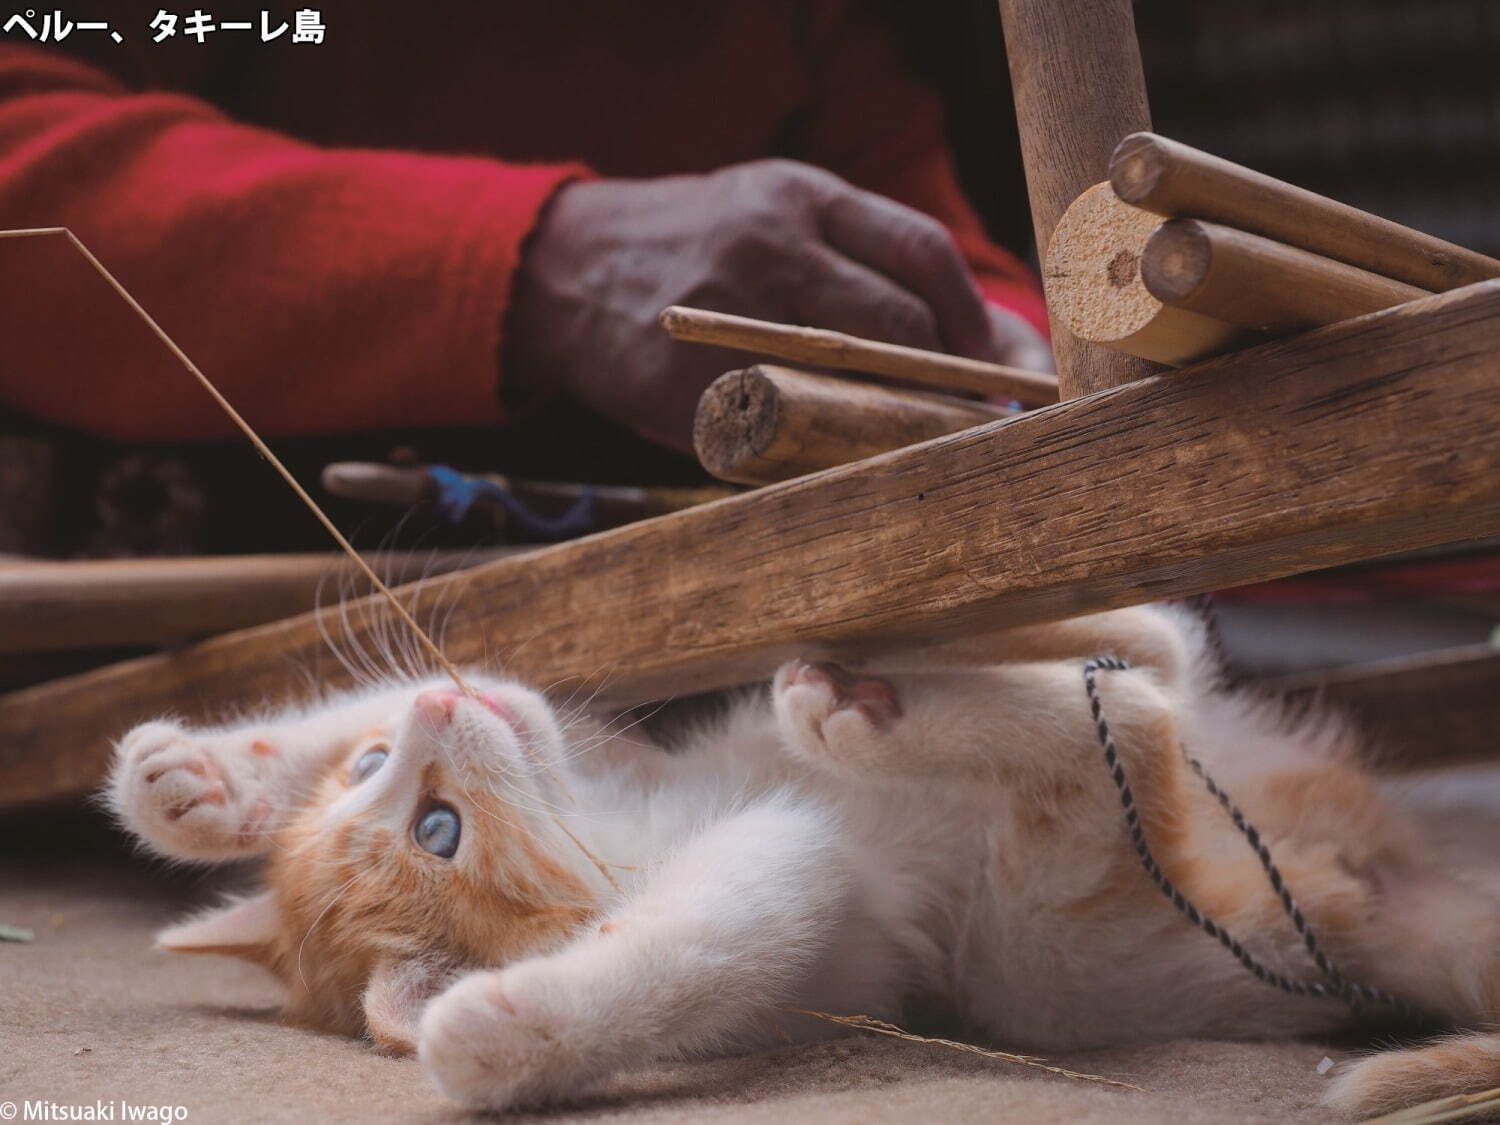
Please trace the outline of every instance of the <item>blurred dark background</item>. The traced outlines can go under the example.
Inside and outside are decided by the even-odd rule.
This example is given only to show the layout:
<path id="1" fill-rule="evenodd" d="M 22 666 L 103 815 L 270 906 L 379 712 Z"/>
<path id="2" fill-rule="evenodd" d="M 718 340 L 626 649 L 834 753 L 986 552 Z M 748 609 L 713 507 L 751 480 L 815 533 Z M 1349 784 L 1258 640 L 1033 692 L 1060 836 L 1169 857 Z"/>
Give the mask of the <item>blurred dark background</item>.
<path id="1" fill-rule="evenodd" d="M 1500 212 L 1495 181 L 1500 165 L 1500 4 L 1492 0 L 1138 0 L 1136 18 L 1156 130 L 1235 161 L 1488 254 L 1500 254 Z M 911 61 L 945 97 L 964 184 L 999 238 L 1010 246 L 1031 242 L 995 0 L 952 0 L 925 4 L 879 0 L 879 6 L 910 51 Z"/>

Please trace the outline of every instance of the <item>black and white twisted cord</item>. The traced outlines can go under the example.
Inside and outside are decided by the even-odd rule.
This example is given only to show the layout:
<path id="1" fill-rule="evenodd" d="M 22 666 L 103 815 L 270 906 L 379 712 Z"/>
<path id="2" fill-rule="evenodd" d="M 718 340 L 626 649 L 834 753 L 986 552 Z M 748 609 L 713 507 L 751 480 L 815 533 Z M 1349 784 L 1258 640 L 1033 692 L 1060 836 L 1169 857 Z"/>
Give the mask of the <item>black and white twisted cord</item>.
<path id="1" fill-rule="evenodd" d="M 1342 973 L 1323 949 L 1292 894 L 1261 835 L 1198 761 L 1181 748 L 1184 758 L 1224 810 L 1255 853 L 1283 909 L 1325 980 L 1308 982 L 1279 974 L 1262 963 L 1221 925 L 1200 911 L 1172 882 L 1155 859 L 1147 841 L 1131 787 L 1104 713 L 1096 680 L 1097 671 L 1127 671 L 1131 667 L 1126 661 L 1102 655 L 1087 662 L 1083 669 L 1084 684 L 1106 766 L 1119 794 L 1132 844 L 1142 866 L 1156 887 L 1188 920 L 1222 945 L 1250 972 L 1265 983 L 1295 996 L 1342 999 L 1359 1016 L 1367 1004 L 1389 1007 L 1407 1019 L 1418 1020 L 1422 1016 L 1405 1001 L 1378 988 L 1354 982 Z"/>

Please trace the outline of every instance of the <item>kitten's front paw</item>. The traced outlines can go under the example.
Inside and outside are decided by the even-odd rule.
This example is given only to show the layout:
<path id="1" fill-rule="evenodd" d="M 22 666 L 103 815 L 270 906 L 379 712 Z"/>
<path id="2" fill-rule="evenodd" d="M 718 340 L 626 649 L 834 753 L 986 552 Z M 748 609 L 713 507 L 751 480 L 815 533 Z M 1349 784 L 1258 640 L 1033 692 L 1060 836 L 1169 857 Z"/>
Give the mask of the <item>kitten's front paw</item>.
<path id="1" fill-rule="evenodd" d="M 443 1094 L 466 1105 L 495 1109 L 551 1101 L 575 1090 L 579 1079 L 588 1076 L 579 1036 L 547 1005 L 543 990 L 528 986 L 533 966 L 524 965 L 505 970 L 476 972 L 459 981 L 427 1006 L 419 1025 L 418 1058 Z"/>
<path id="2" fill-rule="evenodd" d="M 231 760 L 223 748 L 170 722 L 151 722 L 136 728 L 120 744 L 110 788 L 111 801 L 125 826 L 158 852 L 173 858 L 192 860 L 231 860 L 257 853 L 264 849 L 264 834 L 274 808 L 254 768 Z M 265 743 L 247 743 L 245 751 L 248 757 L 264 756 Z"/>
<path id="3" fill-rule="evenodd" d="M 889 679 L 856 675 L 833 663 L 809 663 L 798 660 L 782 666 L 774 678 L 773 695 L 776 711 L 784 732 L 789 735 L 795 748 L 812 757 L 831 757 L 859 769 L 883 755 L 902 711 L 899 693 Z"/>

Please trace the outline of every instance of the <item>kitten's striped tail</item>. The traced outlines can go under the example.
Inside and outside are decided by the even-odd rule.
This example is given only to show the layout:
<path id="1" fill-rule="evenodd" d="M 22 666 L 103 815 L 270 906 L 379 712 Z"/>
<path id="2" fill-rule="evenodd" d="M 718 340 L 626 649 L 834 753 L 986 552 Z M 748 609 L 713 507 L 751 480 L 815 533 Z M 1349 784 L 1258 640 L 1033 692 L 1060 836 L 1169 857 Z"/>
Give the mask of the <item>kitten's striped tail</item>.
<path id="1" fill-rule="evenodd" d="M 1500 1085 L 1500 1033 L 1482 1032 L 1450 1036 L 1420 1047 L 1384 1051 L 1345 1065 L 1336 1076 L 1325 1100 L 1331 1105 L 1361 1119 L 1373 1114 L 1388 1113 L 1437 1099 L 1491 1091 Z M 1441 1113 L 1431 1117 L 1415 1112 L 1410 1121 L 1449 1120 Z M 1406 1113 L 1393 1120 L 1407 1121 Z"/>

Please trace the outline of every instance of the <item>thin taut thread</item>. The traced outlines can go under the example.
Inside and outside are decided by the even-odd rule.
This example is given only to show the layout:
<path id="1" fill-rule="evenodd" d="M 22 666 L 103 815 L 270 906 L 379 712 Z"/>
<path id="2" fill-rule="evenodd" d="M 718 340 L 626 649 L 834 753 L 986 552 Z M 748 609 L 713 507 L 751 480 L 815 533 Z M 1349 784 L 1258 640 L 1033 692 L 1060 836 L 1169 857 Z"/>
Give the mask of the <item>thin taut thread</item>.
<path id="1" fill-rule="evenodd" d="M 0 238 L 57 235 L 65 236 L 106 282 L 126 303 L 193 376 L 248 439 L 263 458 L 268 461 L 341 548 L 355 563 L 401 619 L 413 632 L 427 651 L 465 694 L 477 700 L 478 695 L 466 682 L 456 667 L 420 626 L 390 588 L 374 571 L 252 427 L 173 339 L 89 249 L 66 227 L 0 230 Z M 553 820 L 562 831 L 595 866 L 618 894 L 621 886 L 602 861 L 554 813 Z M 551 771 L 546 771 L 572 800 L 572 796 Z"/>
<path id="2" fill-rule="evenodd" d="M 475 694 L 455 667 L 421 628 L 396 596 L 359 554 L 280 460 L 227 399 L 146 310 L 83 243 L 67 227 L 1 231 L 0 237 L 58 234 L 65 236 L 103 278 L 195 378 L 316 517 L 341 548 L 353 559 L 377 591 L 384 596 L 398 615 L 413 631 L 428 652 L 463 691 L 472 698 Z"/>

